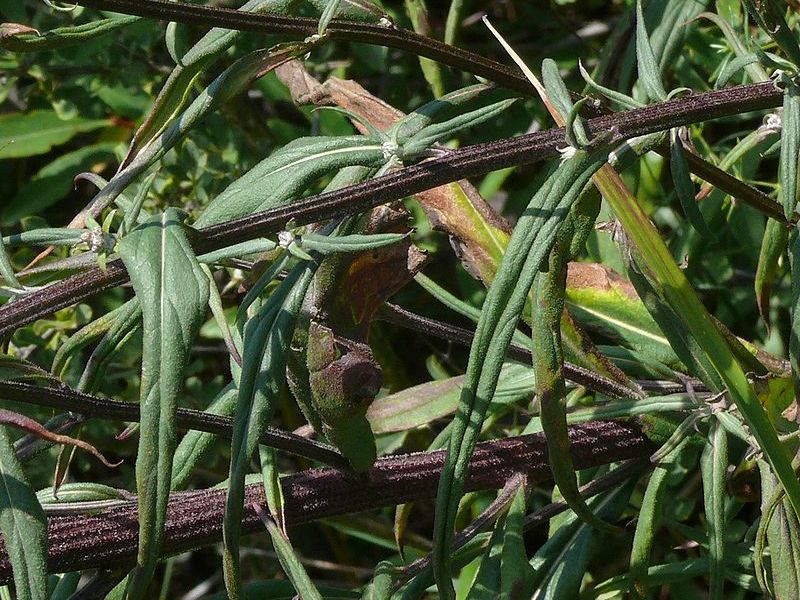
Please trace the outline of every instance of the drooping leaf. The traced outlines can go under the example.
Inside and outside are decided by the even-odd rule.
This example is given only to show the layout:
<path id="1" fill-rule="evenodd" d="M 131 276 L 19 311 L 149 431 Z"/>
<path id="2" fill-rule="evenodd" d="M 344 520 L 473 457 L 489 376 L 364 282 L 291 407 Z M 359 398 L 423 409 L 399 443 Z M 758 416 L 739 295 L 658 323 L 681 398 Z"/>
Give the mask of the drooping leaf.
<path id="1" fill-rule="evenodd" d="M 226 102 L 246 88 L 255 80 L 307 50 L 308 44 L 291 44 L 271 50 L 257 50 L 246 55 L 234 62 L 212 81 L 210 85 L 199 94 L 183 112 L 173 117 L 171 112 L 165 117 L 168 121 L 147 144 L 137 149 L 136 155 L 124 162 L 120 169 L 102 190 L 93 199 L 92 209 L 98 210 L 116 200 L 125 188 L 146 171 L 202 120 L 217 110 Z"/>
<path id="2" fill-rule="evenodd" d="M 726 538 L 725 524 L 726 522 L 725 507 L 727 468 L 729 463 L 728 456 L 728 442 L 727 433 L 724 428 L 716 419 L 712 419 L 710 431 L 701 458 L 701 469 L 703 480 L 705 513 L 708 538 L 710 571 L 709 598 L 716 600 L 724 598 L 725 565 L 728 542 Z"/>
<path id="3" fill-rule="evenodd" d="M 14 52 L 30 52 L 56 49 L 83 43 L 101 36 L 118 30 L 138 21 L 141 17 L 125 15 L 101 19 L 82 24 L 60 27 L 49 31 L 39 32 L 35 30 L 21 31 L 13 33 L 0 33 L 0 47 Z M 12 24 L 5 23 L 1 26 L 7 30 L 7 26 Z"/>
<path id="4" fill-rule="evenodd" d="M 713 240 L 714 238 L 696 202 L 694 185 L 691 178 L 682 139 L 683 131 L 679 128 L 671 129 L 670 143 L 670 168 L 675 191 L 685 215 L 692 227 L 702 236 L 707 239 Z"/>
<path id="5" fill-rule="evenodd" d="M 572 598 L 577 596 L 590 560 L 603 551 L 603 543 L 608 535 L 586 524 L 570 514 L 560 526 L 555 534 L 542 546 L 529 561 L 535 572 L 533 579 L 534 591 L 532 597 L 549 598 Z M 627 502 L 636 481 L 630 481 L 612 490 L 600 495 L 587 503 L 593 512 L 606 521 L 618 519 Z"/>
<path id="6" fill-rule="evenodd" d="M 243 362 L 238 383 L 238 394 L 231 450 L 230 482 L 223 525 L 223 565 L 226 587 L 231 598 L 239 598 L 241 593 L 239 574 L 239 539 L 244 498 L 244 485 L 250 459 L 258 444 L 258 440 L 272 417 L 276 400 L 285 379 L 286 358 L 296 318 L 317 266 L 315 261 L 300 264 L 292 270 L 253 317 L 247 320 L 244 330 Z M 276 274 L 273 270 L 261 277 L 262 285 L 253 287 L 240 308 L 240 315 L 246 305 L 255 301 L 268 282 Z"/>
<path id="7" fill-rule="evenodd" d="M 654 469 L 647 484 L 638 515 L 631 551 L 630 564 L 630 575 L 631 593 L 638 597 L 647 597 L 648 590 L 650 583 L 648 579 L 653 545 L 659 529 L 664 510 L 666 486 L 670 469 L 687 445 L 685 441 L 667 455 Z"/>
<path id="8" fill-rule="evenodd" d="M 789 230 L 784 224 L 772 219 L 768 219 L 762 240 L 754 284 L 758 308 L 761 316 L 768 328 L 771 324 L 770 311 L 770 302 L 772 287 L 777 275 L 781 258 L 786 254 L 789 238 Z"/>
<path id="9" fill-rule="evenodd" d="M 661 71 L 649 39 L 642 6 L 642 0 L 636 0 L 636 55 L 638 67 L 639 79 L 647 96 L 654 101 L 662 101 L 666 99 L 667 93 L 661 80 Z"/>
<path id="10" fill-rule="evenodd" d="M 787 55 L 797 68 L 800 64 L 800 46 L 795 33 L 789 26 L 785 18 L 786 8 L 785 3 L 775 0 L 742 0 L 745 6 L 758 25 L 768 34 Z"/>
<path id="11" fill-rule="evenodd" d="M 136 468 L 140 528 L 137 567 L 126 592 L 130 598 L 142 598 L 155 569 L 163 539 L 167 504 L 171 485 L 173 457 L 177 442 L 175 418 L 179 396 L 192 343 L 203 321 L 208 300 L 208 283 L 188 242 L 183 225 L 174 209 L 169 209 L 130 232 L 119 244 L 120 254 L 128 271 L 142 311 L 143 329 L 143 344 L 140 437 Z"/>
<path id="12" fill-rule="evenodd" d="M 605 153 L 600 157 L 578 151 L 575 157 L 566 161 L 547 181 L 535 196 L 518 223 L 495 279 L 489 290 L 471 349 L 466 381 L 450 439 L 447 460 L 440 479 L 436 510 L 434 564 L 440 594 L 446 598 L 452 598 L 452 585 L 450 579 L 450 547 L 456 511 L 461 495 L 470 457 L 489 403 L 494 392 L 505 352 L 511 339 L 537 271 L 549 252 L 561 223 L 593 173 L 605 161 Z"/>
<path id="13" fill-rule="evenodd" d="M 189 101 L 191 88 L 199 73 L 220 58 L 244 32 L 220 28 L 213 28 L 207 33 L 184 54 L 165 82 L 144 122 L 135 133 L 128 155 L 121 165 L 120 170 L 124 169 L 142 149 L 165 131 L 171 121 L 179 115 Z M 239 10 L 246 12 L 260 13 L 270 9 L 280 13 L 287 8 L 292 0 L 249 0 Z"/>

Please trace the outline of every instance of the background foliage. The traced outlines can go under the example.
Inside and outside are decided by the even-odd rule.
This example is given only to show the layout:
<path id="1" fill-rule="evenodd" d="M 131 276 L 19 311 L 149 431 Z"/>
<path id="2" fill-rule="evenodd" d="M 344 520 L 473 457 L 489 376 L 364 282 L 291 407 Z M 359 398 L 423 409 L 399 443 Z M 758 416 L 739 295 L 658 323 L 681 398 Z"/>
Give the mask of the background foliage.
<path id="1" fill-rule="evenodd" d="M 108 597 L 410 598 L 417 597 L 798 597 L 797 362 L 796 216 L 800 110 L 797 3 L 737 0 L 490 2 L 269 1 L 192 3 L 288 16 L 281 33 L 240 32 L 113 13 L 132 3 L 0 1 L 0 324 L 4 353 L 0 358 L 0 525 L 6 548 L 1 595 L 29 598 Z M 82 562 L 67 551 L 61 568 L 46 565 L 46 520 L 83 517 L 139 508 L 139 540 L 112 560 Z M 340 471 L 309 485 L 326 518 L 302 524 L 289 475 L 326 464 Z M 465 475 L 477 442 L 480 450 L 494 477 L 473 491 Z M 353 187 L 379 177 L 395 202 L 377 209 Z M 545 444 L 551 451 L 512 465 L 502 443 Z M 166 513 L 182 497 L 216 518 L 217 529 L 206 535 L 187 509 Z M 381 499 L 368 486 L 375 458 L 394 454 Z M 302 212 L 324 192 L 341 204 L 320 216 Z M 538 91 L 517 70 L 484 61 L 510 64 L 521 59 L 542 81 Z M 471 51 L 428 57 L 439 48 L 406 30 Z M 423 490 L 390 476 L 431 474 Z M 164 549 L 183 531 L 190 539 L 178 555 Z M 632 111 L 604 130 L 603 114 Z M 270 225 L 247 223 L 248 216 L 263 213 Z M 25 302 L 46 307 L 26 318 Z M 497 28 L 499 41 L 481 21 L 483 14 Z M 56 288 L 68 301 L 48 305 Z M 566 128 L 538 145 L 555 124 Z"/>

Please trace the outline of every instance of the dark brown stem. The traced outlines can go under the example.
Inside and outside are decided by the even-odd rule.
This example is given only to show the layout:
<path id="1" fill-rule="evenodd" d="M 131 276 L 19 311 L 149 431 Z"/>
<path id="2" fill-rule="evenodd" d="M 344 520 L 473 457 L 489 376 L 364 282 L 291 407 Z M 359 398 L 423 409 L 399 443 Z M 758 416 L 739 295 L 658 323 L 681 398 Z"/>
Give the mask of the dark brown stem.
<path id="1" fill-rule="evenodd" d="M 286 524 L 295 525 L 329 517 L 375 509 L 434 497 L 445 458 L 445 451 L 391 456 L 380 459 L 366 475 L 358 476 L 331 468 L 313 469 L 282 478 Z M 130 565 L 137 555 L 138 527 L 136 504 L 133 500 L 129 505 L 104 511 L 95 515 L 54 517 L 49 520 L 49 572 L 65 572 L 99 567 L 106 568 Z M 477 446 L 473 455 L 465 491 L 500 489 L 509 478 L 519 473 L 525 473 L 531 482 L 547 481 L 550 477 L 545 438 L 540 434 L 490 441 Z M 220 540 L 226 493 L 222 488 L 171 494 L 168 510 L 163 555 L 171 555 L 212 544 Z M 634 423 L 594 422 L 570 428 L 571 452 L 576 469 L 583 469 L 651 454 L 656 447 Z M 256 483 L 246 488 L 243 532 L 251 533 L 264 528 L 251 506 L 255 502 L 265 506 L 263 486 Z M 3 546 L 0 550 L 0 584 L 8 583 L 12 577 L 7 552 Z"/>
<path id="2" fill-rule="evenodd" d="M 441 157 L 410 166 L 369 181 L 332 192 L 318 194 L 287 205 L 210 227 L 198 232 L 194 245 L 199 254 L 279 231 L 291 220 L 300 225 L 353 214 L 436 187 L 465 178 L 482 175 L 501 168 L 532 164 L 558 155 L 557 148 L 565 143 L 564 128 L 558 128 L 494 142 L 474 145 L 450 152 Z M 693 95 L 624 112 L 601 116 L 587 121 L 591 137 L 611 131 L 615 136 L 609 145 L 619 143 L 625 139 L 696 122 L 779 106 L 782 102 L 782 94 L 771 81 Z M 54 311 L 87 299 L 99 292 L 120 284 L 128 278 L 121 260 L 110 261 L 105 271 L 95 268 L 53 284 L 0 307 L 0 339 L 27 324 Z"/>
<path id="3" fill-rule="evenodd" d="M 788 225 L 788 221 L 785 216 L 781 205 L 759 189 L 744 182 L 715 166 L 693 152 L 687 151 L 685 154 L 689 169 L 692 173 L 729 195 L 751 206 L 769 217 Z M 663 146 L 657 149 L 658 153 L 667 158 L 671 157 L 668 146 Z"/>
<path id="4" fill-rule="evenodd" d="M 474 331 L 455 326 L 450 324 L 413 313 L 388 302 L 383 310 L 378 313 L 377 318 L 411 329 L 420 333 L 431 335 L 461 345 L 470 346 L 474 336 Z M 620 399 L 640 396 L 640 393 L 608 378 L 573 364 L 564 362 L 564 372 L 567 379 L 573 382 L 610 397 Z M 532 361 L 532 355 L 530 350 L 511 343 L 505 354 L 510 358 L 530 365 Z"/>
<path id="5" fill-rule="evenodd" d="M 627 461 L 610 472 L 593 480 L 580 488 L 581 495 L 585 500 L 619 484 L 653 466 L 649 458 L 637 458 Z M 498 499 L 467 527 L 456 535 L 453 540 L 454 551 L 458 550 L 495 520 L 499 512 L 498 505 L 505 506 L 511 499 L 507 497 L 503 498 L 498 494 Z M 524 530 L 529 531 L 543 525 L 553 518 L 569 509 L 568 505 L 564 502 L 555 502 L 544 506 L 525 517 Z M 432 554 L 419 558 L 402 569 L 402 576 L 395 586 L 396 589 L 407 580 L 418 575 L 432 566 Z M 517 487 L 513 487 L 509 492 L 515 492 Z"/>
<path id="6" fill-rule="evenodd" d="M 0 381 L 0 397 L 6 400 L 64 410 L 92 417 L 138 422 L 140 418 L 140 405 L 121 402 L 82 393 L 65 386 L 57 387 L 40 387 L 24 383 L 5 381 Z M 349 469 L 349 464 L 335 448 L 270 426 L 260 439 L 263 444 L 289 453 L 343 469 Z M 233 422 L 231 418 L 191 409 L 178 408 L 176 422 L 179 428 L 203 431 L 230 438 L 232 434 Z"/>
<path id="7" fill-rule="evenodd" d="M 388 25 L 333 20 L 325 32 L 330 39 L 372 44 L 395 48 L 434 60 L 496 82 L 504 87 L 528 94 L 533 93 L 533 87 L 519 72 L 485 57 L 407 30 Z M 79 0 L 78 4 L 99 9 L 157 19 L 209 27 L 214 27 L 270 34 L 290 35 L 302 39 L 318 32 L 318 20 L 313 18 L 258 14 L 217 7 L 201 6 L 178 2 L 165 2 L 157 0 Z"/>

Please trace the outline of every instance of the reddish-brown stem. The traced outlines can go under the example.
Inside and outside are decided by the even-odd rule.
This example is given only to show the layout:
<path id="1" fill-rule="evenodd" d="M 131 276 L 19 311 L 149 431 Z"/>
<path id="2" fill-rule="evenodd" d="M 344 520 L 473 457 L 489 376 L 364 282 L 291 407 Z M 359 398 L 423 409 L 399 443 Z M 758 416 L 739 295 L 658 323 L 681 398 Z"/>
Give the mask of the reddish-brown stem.
<path id="1" fill-rule="evenodd" d="M 558 128 L 488 143 L 467 146 L 435 159 L 416 164 L 360 184 L 309 197 L 284 206 L 213 226 L 198 232 L 194 245 L 199 254 L 281 230 L 290 221 L 301 225 L 361 212 L 370 208 L 468 177 L 478 176 L 501 168 L 531 164 L 558 155 L 557 148 L 565 143 L 564 128 Z M 696 122 L 779 106 L 783 95 L 771 81 L 693 95 L 624 112 L 601 116 L 588 121 L 587 125 L 592 138 L 605 132 L 613 134 L 609 146 L 629 138 Z M 128 278 L 121 260 L 109 262 L 106 271 L 95 268 L 24 296 L 0 308 L 0 338 L 56 310 L 87 299 L 100 291 L 119 285 Z"/>
<path id="2" fill-rule="evenodd" d="M 282 478 L 286 521 L 291 526 L 333 516 L 359 512 L 434 497 L 445 452 L 436 452 L 391 456 L 380 459 L 367 474 L 360 476 L 330 468 L 312 469 Z M 135 559 L 138 540 L 137 504 L 133 501 L 128 504 L 93 515 L 52 517 L 49 521 L 49 572 L 65 572 L 99 567 L 106 568 L 128 565 Z M 540 434 L 489 441 L 479 445 L 473 455 L 465 490 L 499 489 L 513 475 L 524 472 L 531 481 L 544 481 L 550 478 L 545 438 Z M 226 491 L 218 489 L 173 493 L 169 503 L 163 554 L 171 555 L 217 542 L 220 538 Z M 649 455 L 656 447 L 635 423 L 595 422 L 570 428 L 571 452 L 576 468 L 581 469 Z M 243 531 L 251 533 L 264 528 L 250 506 L 255 502 L 265 505 L 263 486 L 255 483 L 246 489 Z M 5 548 L 0 546 L 0 585 L 11 580 L 11 568 Z"/>

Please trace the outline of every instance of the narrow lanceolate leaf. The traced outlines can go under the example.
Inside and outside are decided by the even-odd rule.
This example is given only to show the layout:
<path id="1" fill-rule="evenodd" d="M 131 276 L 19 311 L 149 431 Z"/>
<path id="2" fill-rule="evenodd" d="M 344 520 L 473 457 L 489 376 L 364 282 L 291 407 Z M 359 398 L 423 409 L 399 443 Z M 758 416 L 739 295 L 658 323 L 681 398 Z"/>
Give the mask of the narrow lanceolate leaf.
<path id="1" fill-rule="evenodd" d="M 258 503 L 253 506 L 269 533 L 281 566 L 302 600 L 323 600 L 323 597 L 310 578 L 288 539 L 275 522 L 263 509 Z"/>
<path id="2" fill-rule="evenodd" d="M 117 30 L 138 21 L 140 17 L 125 15 L 121 15 L 110 18 L 102 19 L 78 25 L 61 27 L 41 33 L 33 29 L 13 23 L 5 23 L 0 26 L 0 48 L 14 52 L 27 52 L 49 50 L 80 44 Z M 17 26 L 16 30 L 10 26 Z"/>
<path id="3" fill-rule="evenodd" d="M 136 475 L 139 509 L 139 550 L 136 570 L 129 582 L 128 597 L 143 598 L 155 568 L 163 539 L 167 503 L 171 485 L 172 463 L 176 445 L 175 417 L 177 405 L 192 342 L 203 321 L 208 300 L 208 283 L 188 242 L 183 225 L 174 209 L 169 209 L 131 232 L 119 244 L 120 254 L 128 271 L 142 311 L 143 327 L 143 343 L 140 438 L 136 468 Z"/>
<path id="4" fill-rule="evenodd" d="M 517 225 L 495 279 L 488 291 L 471 349 L 465 384 L 460 401 L 459 410 L 453 422 L 447 457 L 440 480 L 436 508 L 434 562 L 439 593 L 445 598 L 452 598 L 453 592 L 450 576 L 451 566 L 450 550 L 456 514 L 468 468 L 469 460 L 496 386 L 505 352 L 511 340 L 535 276 L 550 250 L 562 221 L 592 175 L 605 159 L 605 153 L 601 156 L 578 151 L 574 157 L 566 161 L 545 183 L 533 198 Z"/>
<path id="5" fill-rule="evenodd" d="M 763 30 L 768 33 L 796 66 L 800 66 L 800 45 L 795 33 L 789 26 L 785 19 L 786 3 L 778 0 L 743 0 L 748 11 Z"/>
<path id="6" fill-rule="evenodd" d="M 196 227 L 205 227 L 252 213 L 276 207 L 298 197 L 317 179 L 328 172 L 356 165 L 379 167 L 386 161 L 383 147 L 380 143 L 361 136 L 343 136 L 339 137 L 318 137 L 300 138 L 283 147 L 261 162 L 243 176 L 235 181 L 211 202 L 195 223 Z"/>
<path id="7" fill-rule="evenodd" d="M 652 546 L 662 518 L 664 496 L 669 469 L 687 445 L 685 440 L 673 450 L 655 467 L 646 488 L 638 516 L 631 550 L 630 565 L 630 572 L 631 594 L 635 597 L 646 597 L 649 585 L 648 576 Z"/>
<path id="8" fill-rule="evenodd" d="M 523 537 L 527 500 L 524 482 L 517 489 L 505 520 L 505 526 L 502 549 L 500 579 L 501 577 L 501 598 L 530 598 L 533 570 L 529 565 Z"/>
<path id="9" fill-rule="evenodd" d="M 149 168 L 188 133 L 194 127 L 205 118 L 217 110 L 228 100 L 248 87 L 252 82 L 275 68 L 308 50 L 308 44 L 296 44 L 278 48 L 274 50 L 257 50 L 246 55 L 234 62 L 218 76 L 214 80 L 211 84 L 200 93 L 184 111 L 169 117 L 171 120 L 145 145 L 138 148 L 136 156 L 131 158 L 93 199 L 92 210 L 96 211 L 116 200 L 126 187 Z"/>
<path id="10" fill-rule="evenodd" d="M 342 0 L 327 0 L 327 4 L 321 14 L 318 27 L 318 35 L 323 36 L 330 22 L 334 17 L 338 11 Z"/>
<path id="11" fill-rule="evenodd" d="M 272 518 L 282 532 L 286 533 L 283 511 L 284 502 L 280 480 L 280 474 L 277 459 L 277 455 L 274 449 L 263 445 L 259 445 L 259 454 L 262 472 L 263 484 L 268 507 Z"/>
<path id="12" fill-rule="evenodd" d="M 710 577 L 709 598 L 716 600 L 724 598 L 725 557 L 726 553 L 725 526 L 725 515 L 726 479 L 728 463 L 728 444 L 727 433 L 724 428 L 716 419 L 712 419 L 711 428 L 701 459 L 701 469 L 703 481 L 705 511 L 708 536 Z"/>
<path id="13" fill-rule="evenodd" d="M 383 19 L 389 19 L 389 15 L 371 0 L 341 0 L 335 15 L 336 18 L 349 21 L 370 22 L 377 22 Z M 329 4 L 331 0 L 309 0 L 310 4 L 314 6 L 317 10 L 322 10 Z M 277 10 L 271 6 L 271 13 Z M 287 0 L 280 0 L 284 5 Z"/>
<path id="14" fill-rule="evenodd" d="M 789 347 L 789 353 L 794 379 L 796 392 L 800 386 L 800 272 L 800 237 L 795 230 L 792 235 L 790 241 L 791 273 L 792 288 L 791 297 L 791 327 Z M 800 507 L 796 507 L 798 511 L 800 515 Z"/>
<path id="15" fill-rule="evenodd" d="M 643 13 L 641 0 L 637 0 L 636 5 L 636 54 L 638 67 L 639 79 L 647 96 L 654 101 L 665 101 L 667 93 L 661 80 L 661 74 L 659 65 L 650 42 Z"/>
<path id="16" fill-rule="evenodd" d="M 576 515 L 587 523 L 605 530 L 613 530 L 610 525 L 599 520 L 588 508 L 578 489 L 577 479 L 569 451 L 569 441 L 564 403 L 566 393 L 563 352 L 561 342 L 561 319 L 564 308 L 564 298 L 570 242 L 574 234 L 573 220 L 568 217 L 551 252 L 547 271 L 539 274 L 534 285 L 534 310 L 532 326 L 532 350 L 536 384 L 536 394 L 542 426 L 548 446 L 548 458 L 555 482 L 564 499 Z"/>
<path id="17" fill-rule="evenodd" d="M 144 146 L 164 132 L 172 119 L 178 116 L 188 103 L 192 86 L 199 73 L 221 57 L 243 32 L 219 28 L 213 28 L 207 33 L 182 56 L 180 62 L 172 71 L 164 84 L 144 122 L 135 133 L 128 155 L 122 163 L 120 170 L 124 169 Z M 278 11 L 282 8 L 281 4 L 288 4 L 289 0 L 278 1 L 272 0 L 250 0 L 239 9 L 244 12 L 262 12 L 269 7 Z"/>
<path id="18" fill-rule="evenodd" d="M 43 511 L 15 453 L 8 430 L 0 425 L 0 508 L 0 528 L 11 563 L 18 600 L 43 600 L 47 599 L 47 522 Z"/>
<path id="19" fill-rule="evenodd" d="M 794 216 L 798 198 L 798 161 L 800 157 L 800 86 L 794 80 L 784 77 L 785 86 L 782 121 L 780 155 L 780 177 L 782 202 L 786 218 L 791 221 Z"/>
<path id="20" fill-rule="evenodd" d="M 248 320 L 244 328 L 243 362 L 238 383 L 238 397 L 231 446 L 231 461 L 228 493 L 223 524 L 223 566 L 226 586 L 229 597 L 235 600 L 241 597 L 241 584 L 239 576 L 239 540 L 243 510 L 245 478 L 250 459 L 258 444 L 258 440 L 272 418 L 276 401 L 285 380 L 286 360 L 297 316 L 317 266 L 315 261 L 300 264 L 293 269 L 253 317 Z M 268 272 L 250 291 L 240 307 L 240 313 L 247 310 L 244 306 L 256 300 L 251 296 L 259 293 L 274 274 Z"/>
<path id="21" fill-rule="evenodd" d="M 683 144 L 681 137 L 686 129 L 676 128 L 670 132 L 670 165 L 672 178 L 676 194 L 683 210 L 684 214 L 691 225 L 701 236 L 710 239 L 714 237 L 704 219 L 695 199 L 695 189 L 691 178 Z"/>
<path id="22" fill-rule="evenodd" d="M 609 539 L 608 535 L 570 515 L 561 522 L 558 529 L 530 560 L 530 565 L 535 569 L 533 593 L 527 597 L 538 598 L 577 598 L 590 561 L 602 557 L 607 559 L 606 544 Z M 617 520 L 627 505 L 636 482 L 631 480 L 587 502 L 592 511 L 604 520 Z"/>
<path id="23" fill-rule="evenodd" d="M 5 285 L 19 289 L 23 287 L 17 278 L 6 250 L 2 236 L 0 234 L 0 277 L 2 277 L 2 281 Z"/>
<path id="24" fill-rule="evenodd" d="M 756 300 L 760 314 L 768 329 L 771 325 L 769 309 L 772 287 L 778 273 L 780 262 L 786 251 L 789 239 L 789 227 L 773 219 L 768 219 L 762 240 L 755 280 L 755 286 Z"/>

